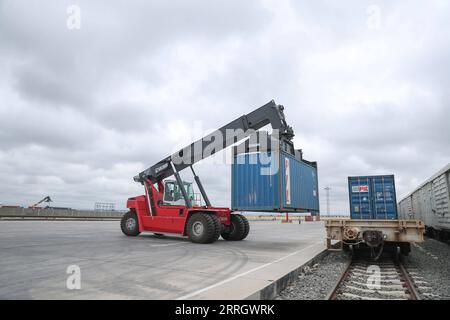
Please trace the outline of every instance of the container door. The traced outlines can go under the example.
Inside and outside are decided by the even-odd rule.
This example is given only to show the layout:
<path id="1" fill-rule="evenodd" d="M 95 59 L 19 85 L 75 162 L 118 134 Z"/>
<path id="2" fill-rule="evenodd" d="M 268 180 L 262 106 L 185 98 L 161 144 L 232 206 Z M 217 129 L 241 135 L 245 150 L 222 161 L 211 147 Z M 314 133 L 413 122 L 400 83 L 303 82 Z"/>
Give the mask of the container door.
<path id="1" fill-rule="evenodd" d="M 433 222 L 432 226 L 434 226 L 439 229 L 443 228 L 444 229 L 448 229 L 448 223 L 449 217 L 448 219 L 449 207 L 449 192 L 447 182 L 448 184 L 448 177 L 446 173 L 444 173 L 432 181 L 433 191 L 434 189 L 435 206 L 435 210 L 433 213 Z"/>
<path id="2" fill-rule="evenodd" d="M 297 162 L 297 166 L 299 167 L 300 171 L 300 180 L 296 183 L 300 185 L 300 189 L 298 193 L 295 193 L 298 200 L 297 208 L 306 209 L 312 212 L 315 212 L 319 210 L 319 204 L 317 186 L 317 170 L 313 167 L 306 164 L 302 162 Z"/>
<path id="3" fill-rule="evenodd" d="M 373 206 L 374 210 L 372 218 L 375 219 L 380 219 L 385 220 L 387 219 L 386 204 L 384 194 L 384 182 L 383 177 L 373 177 L 371 183 L 374 197 L 373 198 Z"/>
<path id="4" fill-rule="evenodd" d="M 390 220 L 397 219 L 397 211 L 395 195 L 395 191 L 394 176 L 376 176 L 371 178 L 372 191 L 373 199 L 372 197 L 373 205 L 373 214 L 372 218 L 380 220 Z"/>
<path id="5" fill-rule="evenodd" d="M 371 180 L 371 187 L 373 191 L 373 200 L 372 198 L 373 203 L 372 205 L 374 209 L 373 212 L 372 219 L 378 219 L 385 220 L 387 219 L 386 204 L 384 194 L 384 178 L 382 177 L 373 177 Z"/>
<path id="6" fill-rule="evenodd" d="M 349 179 L 349 186 L 351 213 L 351 219 L 372 219 L 372 214 L 371 191 L 370 182 L 368 177 L 357 177 Z"/>
<path id="7" fill-rule="evenodd" d="M 281 159 L 281 183 L 282 187 L 281 198 L 282 208 L 293 211 L 296 210 L 315 212 L 319 211 L 319 204 L 317 186 L 317 169 L 303 162 L 296 159 L 292 155 L 282 154 Z"/>

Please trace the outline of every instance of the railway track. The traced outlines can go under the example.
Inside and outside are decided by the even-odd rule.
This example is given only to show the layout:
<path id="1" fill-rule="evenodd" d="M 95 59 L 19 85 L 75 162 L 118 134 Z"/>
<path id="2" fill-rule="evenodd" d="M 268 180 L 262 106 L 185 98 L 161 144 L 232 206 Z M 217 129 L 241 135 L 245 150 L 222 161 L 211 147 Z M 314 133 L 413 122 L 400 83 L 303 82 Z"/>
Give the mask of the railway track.
<path id="1" fill-rule="evenodd" d="M 415 281 L 420 283 L 421 280 L 416 271 L 407 270 L 400 260 L 393 258 L 384 257 L 377 261 L 370 261 L 366 259 L 351 258 L 346 269 L 328 296 L 328 300 L 420 300 L 420 296 L 417 290 Z"/>

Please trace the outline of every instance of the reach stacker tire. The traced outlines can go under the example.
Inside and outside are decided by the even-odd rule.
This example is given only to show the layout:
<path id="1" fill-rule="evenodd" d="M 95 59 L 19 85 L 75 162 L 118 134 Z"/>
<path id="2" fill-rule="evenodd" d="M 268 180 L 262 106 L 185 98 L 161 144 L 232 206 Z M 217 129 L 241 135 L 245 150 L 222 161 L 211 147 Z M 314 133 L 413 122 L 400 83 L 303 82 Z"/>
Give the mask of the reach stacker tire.
<path id="1" fill-rule="evenodd" d="M 199 243 L 203 244 L 215 242 L 219 237 L 221 228 L 219 220 L 215 215 L 206 213 L 194 213 L 189 219 L 187 223 L 186 229 L 186 233 L 191 241 L 195 243 Z"/>
<path id="2" fill-rule="evenodd" d="M 138 220 L 136 214 L 133 212 L 129 211 L 122 217 L 120 225 L 121 225 L 121 229 L 124 234 L 128 236 L 136 236 L 140 234 L 139 229 Z"/>
<path id="3" fill-rule="evenodd" d="M 247 237 L 248 234 L 250 229 L 249 223 L 247 219 L 243 216 L 239 214 L 232 214 L 231 217 L 231 222 L 230 226 L 226 227 L 224 231 L 223 231 L 221 235 L 223 239 L 230 241 L 238 241 L 242 240 Z"/>

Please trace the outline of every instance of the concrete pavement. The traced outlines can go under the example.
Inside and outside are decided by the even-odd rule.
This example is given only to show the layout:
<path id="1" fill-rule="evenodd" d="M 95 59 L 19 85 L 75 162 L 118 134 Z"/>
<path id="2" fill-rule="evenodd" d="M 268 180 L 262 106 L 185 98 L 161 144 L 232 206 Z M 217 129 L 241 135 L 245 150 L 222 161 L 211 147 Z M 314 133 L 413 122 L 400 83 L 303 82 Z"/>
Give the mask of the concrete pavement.
<path id="1" fill-rule="evenodd" d="M 0 221 L 0 299 L 242 299 L 247 298 L 273 281 L 306 262 L 325 249 L 325 230 L 322 222 L 305 222 L 301 224 L 282 224 L 278 222 L 251 222 L 250 236 L 245 240 L 237 243 L 220 240 L 213 244 L 205 245 L 193 244 L 186 239 L 174 236 L 157 237 L 151 234 L 143 234 L 135 238 L 123 236 L 117 221 Z M 68 290 L 65 282 L 69 276 L 66 272 L 69 265 L 79 266 L 81 271 L 81 290 Z"/>

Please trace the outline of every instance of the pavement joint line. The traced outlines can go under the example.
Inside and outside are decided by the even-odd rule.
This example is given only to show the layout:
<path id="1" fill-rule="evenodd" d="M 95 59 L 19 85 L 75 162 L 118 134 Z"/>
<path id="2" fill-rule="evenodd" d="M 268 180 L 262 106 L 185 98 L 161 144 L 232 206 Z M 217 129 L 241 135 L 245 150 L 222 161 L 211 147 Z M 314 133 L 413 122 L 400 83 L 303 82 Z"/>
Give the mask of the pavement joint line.
<path id="1" fill-rule="evenodd" d="M 174 300 L 185 300 L 202 293 L 214 288 L 222 285 L 229 282 L 247 275 L 251 273 L 259 270 L 284 260 L 290 257 L 308 249 L 322 243 L 322 241 L 319 241 L 306 247 L 291 253 L 287 255 L 277 259 L 271 262 L 267 263 L 244 272 L 223 280 L 219 282 L 204 288 L 190 293 L 180 297 L 179 297 Z"/>
<path id="2" fill-rule="evenodd" d="M 153 244 L 149 246 L 151 247 L 164 247 L 178 245 L 188 245 L 187 243 L 181 242 L 179 243 L 173 243 L 157 244 Z"/>

